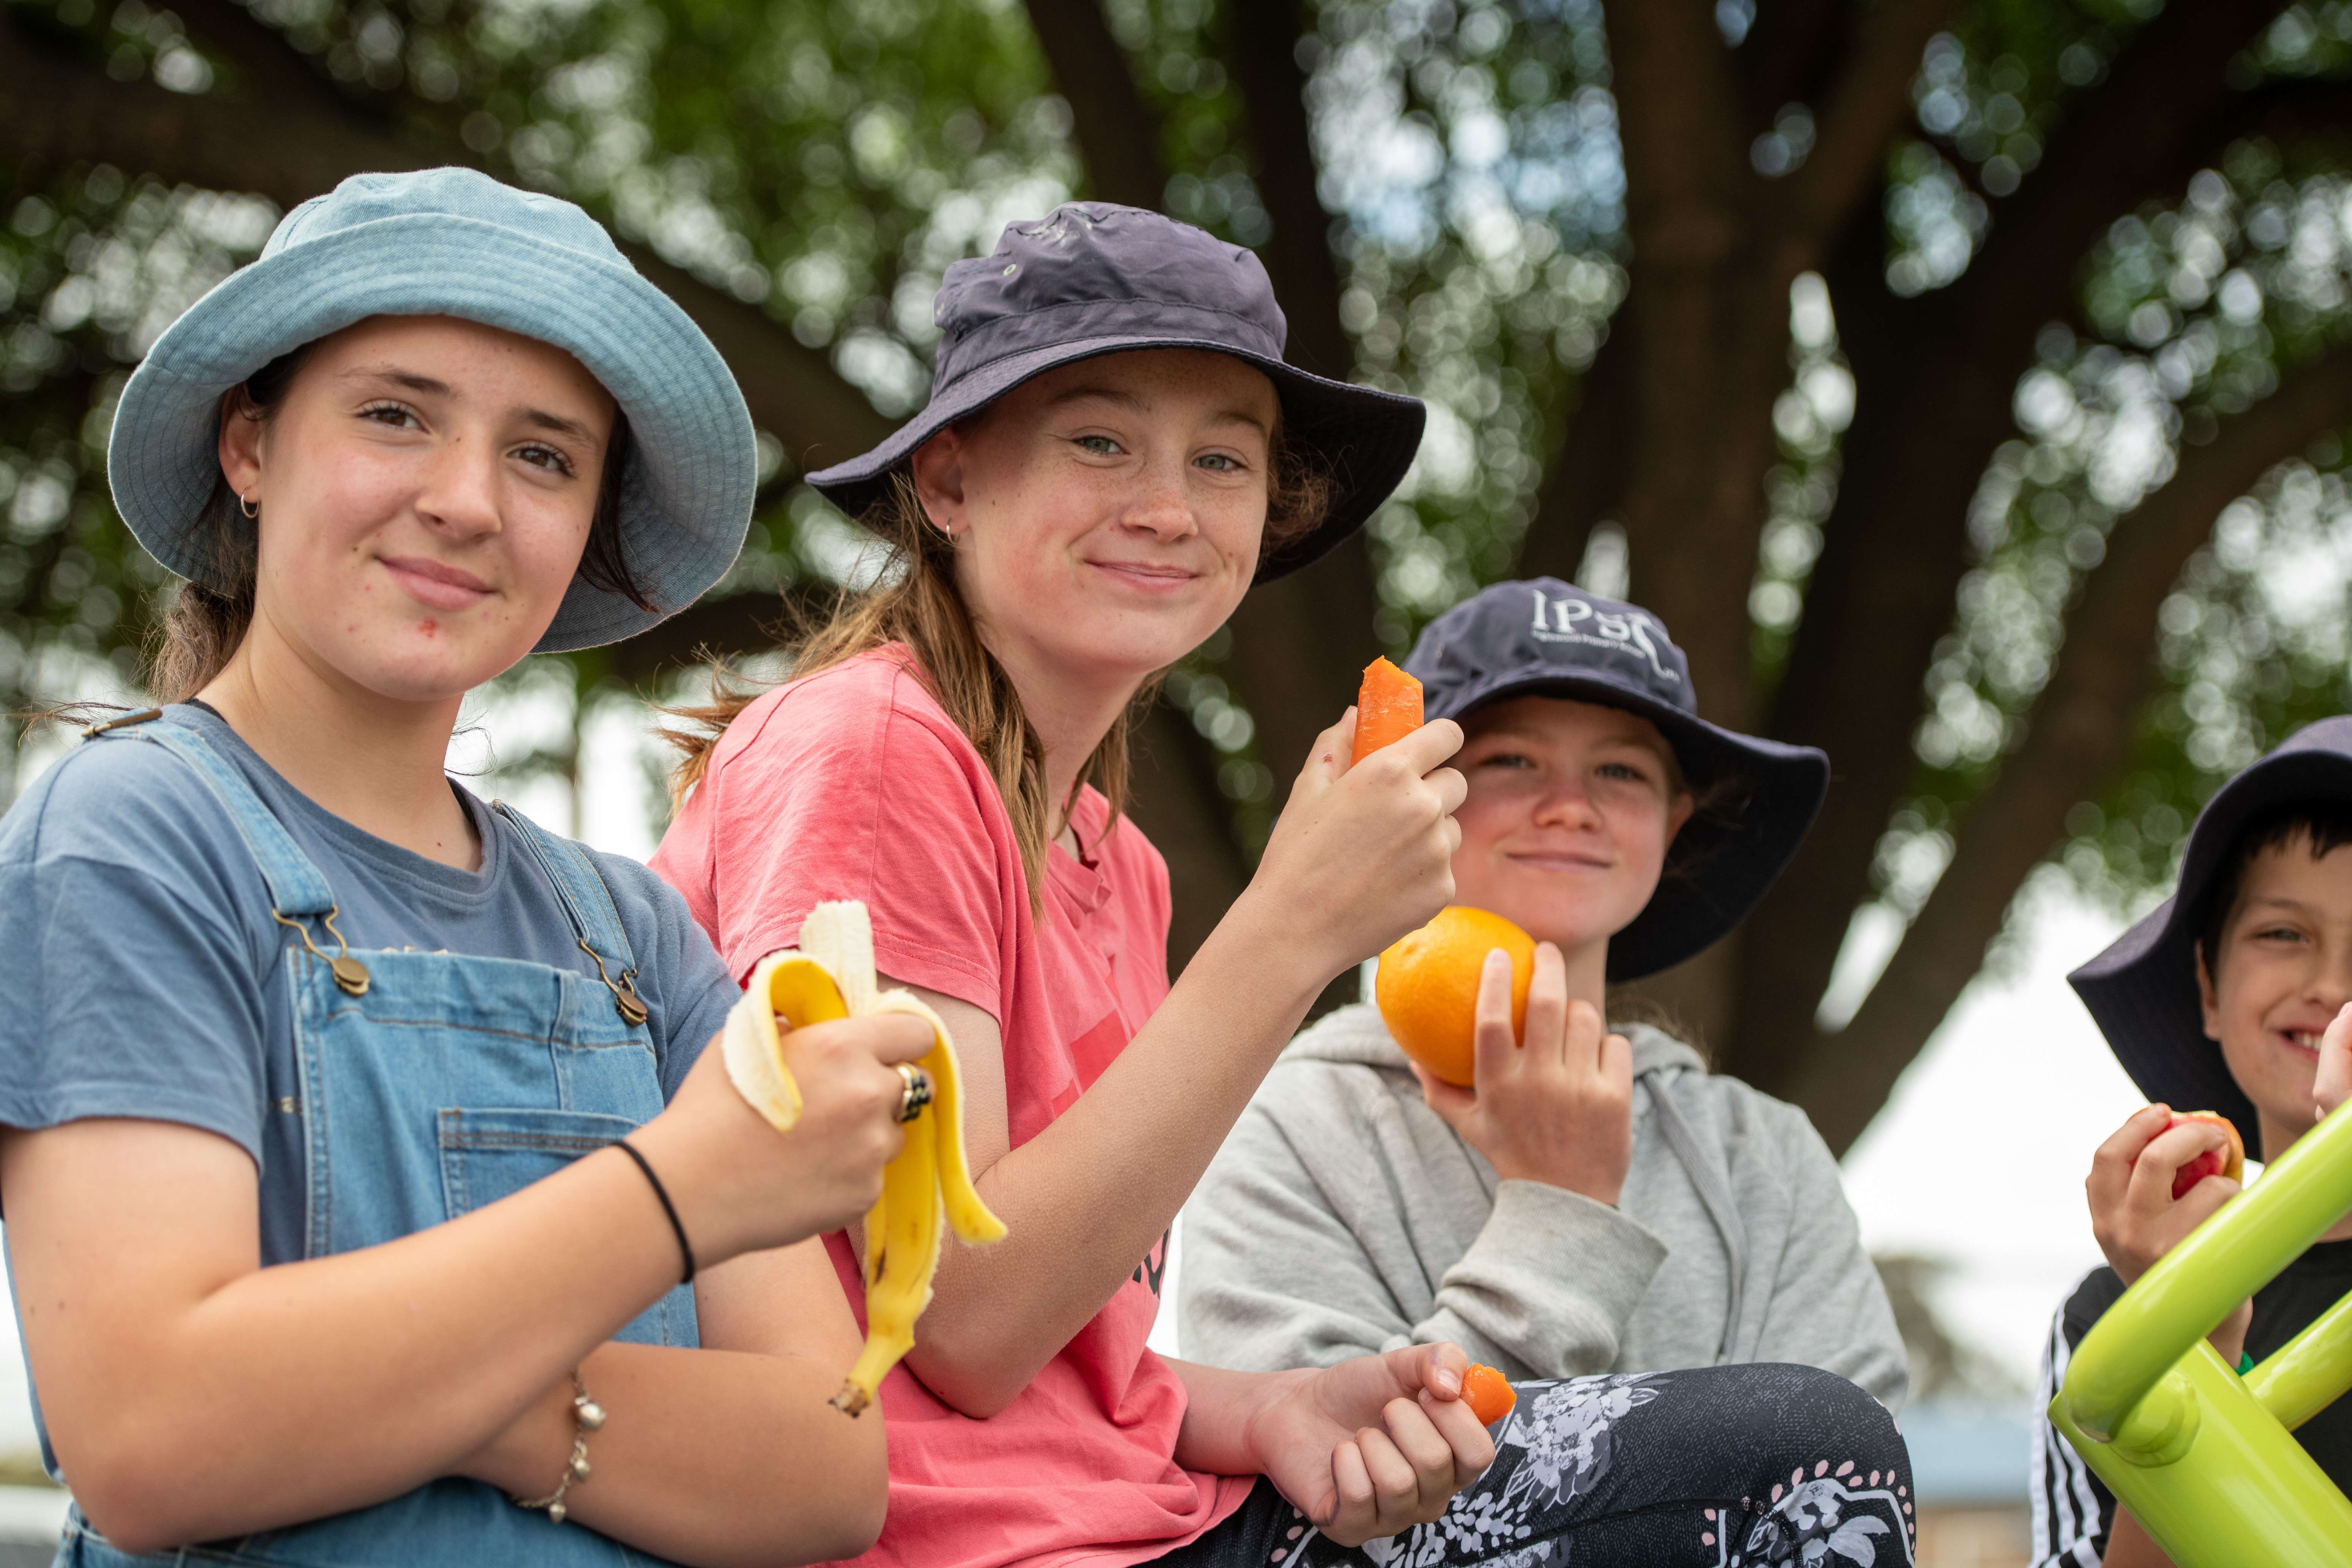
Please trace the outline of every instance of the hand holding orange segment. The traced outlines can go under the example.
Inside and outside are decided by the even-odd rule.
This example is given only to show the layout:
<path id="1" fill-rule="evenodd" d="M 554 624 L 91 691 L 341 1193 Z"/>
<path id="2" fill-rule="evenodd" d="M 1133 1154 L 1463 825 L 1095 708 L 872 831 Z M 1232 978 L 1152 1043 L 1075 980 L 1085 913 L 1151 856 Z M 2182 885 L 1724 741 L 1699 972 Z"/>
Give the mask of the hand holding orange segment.
<path id="1" fill-rule="evenodd" d="M 1498 1369 L 1481 1363 L 1474 1363 L 1464 1377 L 1461 1396 L 1482 1425 L 1491 1426 L 1509 1414 L 1516 1405 L 1516 1391 Z"/>
<path id="2" fill-rule="evenodd" d="M 1358 719 L 1349 764 L 1360 763 L 1368 754 L 1419 729 L 1423 723 L 1423 689 L 1420 682 L 1383 657 L 1366 667 L 1358 701 Z"/>
<path id="3" fill-rule="evenodd" d="M 1514 1037 L 1524 1041 L 1528 990 L 1533 976 L 1535 943 L 1529 935 L 1509 920 L 1484 910 L 1460 905 L 1446 907 L 1430 923 L 1399 940 L 1380 955 L 1374 996 L 1384 1023 L 1402 1051 L 1440 1079 L 1462 1088 L 1473 1085 L 1477 999 L 1486 953 L 1500 947 L 1512 962 L 1512 1024 Z"/>

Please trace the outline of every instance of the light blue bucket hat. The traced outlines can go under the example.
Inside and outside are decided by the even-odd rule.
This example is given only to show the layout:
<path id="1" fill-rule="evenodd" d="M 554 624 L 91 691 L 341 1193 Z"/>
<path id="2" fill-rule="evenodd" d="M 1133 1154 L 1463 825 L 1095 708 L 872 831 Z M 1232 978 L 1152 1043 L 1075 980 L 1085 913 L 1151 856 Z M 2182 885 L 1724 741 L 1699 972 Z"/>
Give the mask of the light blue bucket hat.
<path id="1" fill-rule="evenodd" d="M 758 479 L 754 432 L 740 391 L 715 347 L 677 304 L 635 272 L 599 223 L 571 202 L 512 188 L 470 169 L 443 168 L 410 173 L 358 174 L 289 213 L 256 260 L 207 292 L 164 332 L 127 383 L 115 416 L 107 466 L 117 508 L 139 541 L 168 568 L 218 590 L 199 525 L 218 476 L 217 431 L 222 395 L 282 354 L 373 315 L 445 315 L 480 322 L 549 342 L 572 353 L 612 395 L 631 426 L 619 504 L 623 553 L 653 611 L 576 577 L 536 652 L 565 651 L 614 642 L 645 630 L 689 605 L 733 563 L 746 533 Z"/>

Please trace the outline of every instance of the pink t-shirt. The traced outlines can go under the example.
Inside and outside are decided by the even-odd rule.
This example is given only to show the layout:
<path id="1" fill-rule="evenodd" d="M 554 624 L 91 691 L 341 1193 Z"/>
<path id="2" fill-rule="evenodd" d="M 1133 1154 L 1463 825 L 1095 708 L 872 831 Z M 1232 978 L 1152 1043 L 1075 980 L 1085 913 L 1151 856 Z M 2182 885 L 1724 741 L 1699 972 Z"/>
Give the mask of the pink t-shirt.
<path id="1" fill-rule="evenodd" d="M 1012 823 L 985 763 L 897 647 L 864 656 L 761 696 L 730 724 L 652 863 L 685 898 L 740 984 L 767 952 L 793 945 L 804 913 L 818 900 L 857 898 L 870 910 L 880 972 L 979 1006 L 1000 1025 L 1012 1146 L 1034 1138 L 1093 1082 L 1165 997 L 1169 888 L 1164 860 L 1131 824 L 1104 838 L 1108 802 L 1089 787 L 1072 814 L 1087 861 L 1049 849 L 1044 922 L 1034 922 Z M 1142 1563 L 1189 1542 L 1237 1509 L 1255 1479 L 1186 1472 L 1172 1458 L 1187 1400 L 1181 1380 L 1146 1344 L 1158 1306 L 1165 1240 L 1003 1412 L 975 1421 L 939 1400 L 901 1363 L 882 1384 L 892 1487 L 880 1542 L 858 1563 L 877 1568 L 981 1568 Z M 862 1327 L 862 1287 L 845 1236 L 826 1242 Z"/>

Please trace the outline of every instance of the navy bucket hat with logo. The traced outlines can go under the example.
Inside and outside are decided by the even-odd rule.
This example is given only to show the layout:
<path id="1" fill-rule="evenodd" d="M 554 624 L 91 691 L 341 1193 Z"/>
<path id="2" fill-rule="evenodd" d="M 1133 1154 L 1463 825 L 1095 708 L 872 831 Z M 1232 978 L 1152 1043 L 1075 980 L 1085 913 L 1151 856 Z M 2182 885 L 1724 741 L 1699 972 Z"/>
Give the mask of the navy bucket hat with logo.
<path id="1" fill-rule="evenodd" d="M 597 220 L 569 201 L 520 190 L 466 168 L 354 175 L 285 216 L 257 259 L 214 288 L 172 323 L 128 381 L 117 408 L 107 463 L 115 504 L 136 537 L 167 568 L 218 590 L 201 517 L 221 475 L 216 447 L 223 395 L 279 356 L 373 315 L 441 315 L 472 321 L 545 342 L 570 353 L 612 395 L 630 424 L 618 512 L 623 556 L 654 611 L 576 576 L 536 652 L 570 650 L 619 641 L 689 605 L 733 563 L 747 532 L 757 480 L 757 447 L 747 406 L 719 352 L 680 308 L 635 270 Z"/>
<path id="2" fill-rule="evenodd" d="M 1270 581 L 1311 563 L 1357 530 L 1402 479 L 1419 447 L 1426 410 L 1418 399 L 1315 376 L 1283 362 L 1287 326 L 1263 265 L 1252 252 L 1158 213 L 1097 202 L 1067 203 L 1044 219 L 1007 226 L 992 256 L 953 263 L 946 271 L 933 313 L 941 331 L 929 403 L 919 414 L 869 453 L 808 476 L 808 482 L 853 518 L 886 495 L 891 475 L 939 430 L 980 412 L 1025 381 L 1068 363 L 1132 350 L 1190 348 L 1227 353 L 1255 366 L 1273 380 L 1281 402 L 1284 441 L 1292 453 L 1331 481 L 1330 510 L 1318 529 L 1260 559 L 1255 581 Z"/>
<path id="3" fill-rule="evenodd" d="M 2336 717 L 2310 723 L 2224 784 L 2202 808 L 2189 837 L 2178 888 L 2173 895 L 2069 979 L 2128 1075 L 2150 1100 L 2182 1110 L 2212 1110 L 2229 1118 L 2256 1153 L 2260 1127 L 2253 1106 L 2230 1074 L 2218 1044 L 2204 1034 L 2196 950 L 2220 877 L 2228 869 L 2246 827 L 2274 810 L 2308 803 L 2352 801 L 2352 717 Z"/>
<path id="4" fill-rule="evenodd" d="M 1818 813 L 1829 782 L 1829 761 L 1822 751 L 1735 733 L 1699 718 L 1686 659 L 1657 618 L 1636 605 L 1592 595 L 1554 578 L 1498 583 L 1446 612 L 1425 628 L 1404 666 L 1423 684 L 1425 717 L 1459 719 L 1477 707 L 1521 696 L 1556 697 L 1620 709 L 1651 720 L 1672 748 L 1685 782 L 1703 804 L 1670 845 L 1659 885 L 1643 911 L 1610 941 L 1606 976 L 1612 984 L 1654 974 L 1696 955 L 1729 932 L 1753 910 L 1791 858 Z"/>

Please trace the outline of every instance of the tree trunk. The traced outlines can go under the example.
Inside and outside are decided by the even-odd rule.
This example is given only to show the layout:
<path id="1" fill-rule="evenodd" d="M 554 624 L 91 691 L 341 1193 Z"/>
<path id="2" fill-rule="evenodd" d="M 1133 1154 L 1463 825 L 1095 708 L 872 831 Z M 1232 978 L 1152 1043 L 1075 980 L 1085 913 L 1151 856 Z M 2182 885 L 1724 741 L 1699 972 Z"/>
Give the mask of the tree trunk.
<path id="1" fill-rule="evenodd" d="M 1072 110 L 1073 133 L 1084 152 L 1090 194 L 1101 201 L 1154 210 L 1161 208 L 1167 176 L 1160 153 L 1160 126 L 1137 89 L 1128 58 L 1108 29 L 1097 0 L 1025 0 L 1027 13 L 1056 86 Z"/>

